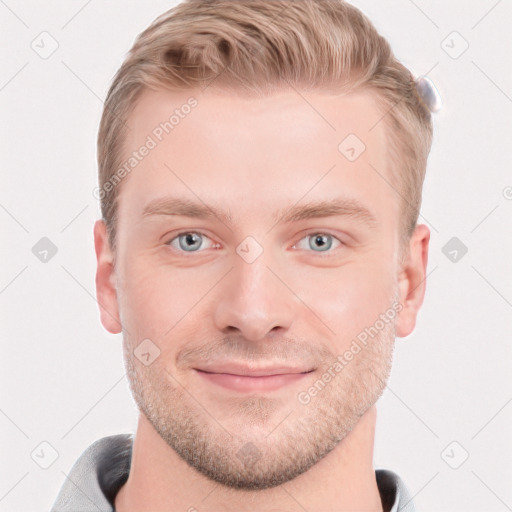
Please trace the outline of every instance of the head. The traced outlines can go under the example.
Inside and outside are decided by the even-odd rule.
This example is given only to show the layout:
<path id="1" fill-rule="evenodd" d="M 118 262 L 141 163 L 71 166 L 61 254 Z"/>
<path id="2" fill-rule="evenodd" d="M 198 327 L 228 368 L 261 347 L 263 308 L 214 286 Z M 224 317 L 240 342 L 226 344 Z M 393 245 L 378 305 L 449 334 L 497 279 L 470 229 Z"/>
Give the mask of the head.
<path id="1" fill-rule="evenodd" d="M 124 356 L 132 392 L 140 410 L 161 438 L 192 466 L 210 478 L 230 487 L 257 489 L 278 485 L 306 471 L 338 445 L 380 397 L 390 371 L 395 337 L 411 333 L 424 296 L 429 232 L 425 225 L 417 225 L 424 175 L 432 137 L 431 115 L 417 94 L 413 76 L 394 56 L 387 42 L 360 11 L 341 0 L 265 1 L 208 1 L 188 0 L 160 16 L 138 38 L 114 79 L 106 100 L 98 138 L 99 177 L 102 218 L 94 227 L 98 268 L 96 282 L 103 326 L 112 333 L 123 333 Z M 212 381 L 206 372 L 233 367 L 287 369 L 298 374 L 273 390 L 230 390 Z"/>

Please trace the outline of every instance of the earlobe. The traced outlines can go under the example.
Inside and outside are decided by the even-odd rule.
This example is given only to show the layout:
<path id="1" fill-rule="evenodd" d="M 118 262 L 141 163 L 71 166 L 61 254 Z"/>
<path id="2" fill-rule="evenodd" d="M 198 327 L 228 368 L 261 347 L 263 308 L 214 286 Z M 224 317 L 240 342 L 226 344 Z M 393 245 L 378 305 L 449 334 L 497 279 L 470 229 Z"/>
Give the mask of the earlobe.
<path id="1" fill-rule="evenodd" d="M 94 238 L 97 263 L 96 278 L 96 292 L 97 300 L 99 305 L 101 322 L 107 331 L 113 334 L 119 334 L 122 330 L 122 326 L 120 321 L 117 294 L 115 285 L 114 262 L 113 254 L 108 241 L 106 226 L 103 220 L 97 220 L 94 226 Z"/>
<path id="2" fill-rule="evenodd" d="M 408 336 L 414 329 L 418 312 L 423 302 L 426 288 L 426 271 L 428 260 L 428 251 L 430 236 L 430 231 L 425 224 L 417 225 L 409 241 L 408 253 L 403 263 L 398 277 L 399 297 L 402 308 L 397 318 L 395 326 L 397 337 L 403 337 Z"/>

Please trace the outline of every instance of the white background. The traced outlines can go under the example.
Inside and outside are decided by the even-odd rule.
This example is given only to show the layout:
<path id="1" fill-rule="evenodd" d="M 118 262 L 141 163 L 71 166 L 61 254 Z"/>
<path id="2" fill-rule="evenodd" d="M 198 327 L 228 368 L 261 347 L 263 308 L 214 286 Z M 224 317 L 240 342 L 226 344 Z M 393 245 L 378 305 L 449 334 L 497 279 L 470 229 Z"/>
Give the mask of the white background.
<path id="1" fill-rule="evenodd" d="M 156 16 L 176 4 L 172 1 L 85 0 L 32 2 L 0 0 L 2 64 L 0 69 L 1 149 L 0 223 L 2 230 L 0 297 L 2 347 L 0 413 L 0 511 L 48 511 L 73 463 L 88 445 L 103 436 L 135 430 L 136 413 L 122 365 L 121 335 L 109 335 L 100 324 L 94 288 L 95 261 L 92 229 L 100 208 L 91 191 L 97 186 L 95 142 L 102 106 L 109 83 L 135 38 Z M 374 465 L 395 470 L 404 480 L 421 511 L 512 511 L 512 347 L 512 192 L 511 139 L 512 133 L 511 2 L 492 0 L 359 0 L 352 2 L 363 10 L 390 42 L 397 56 L 417 75 L 428 74 L 442 94 L 444 107 L 435 117 L 435 136 L 425 183 L 421 222 L 428 223 L 432 233 L 426 298 L 414 334 L 397 342 L 393 373 L 379 407 Z M 43 440 L 49 442 L 60 455 L 48 469 L 41 469 L 30 456 Z M 60 46 L 48 59 L 41 58 L 30 46 L 43 30 L 49 32 Z M 35 257 L 31 248 L 44 236 L 57 245 L 58 253 L 45 264 Z M 449 261 L 441 249 L 454 236 L 466 245 L 469 252 L 456 262 Z M 456 59 L 444 50 L 459 53 L 463 40 L 452 32 L 457 31 L 470 47 Z M 457 469 L 449 467 L 460 461 L 466 450 L 470 457 Z"/>

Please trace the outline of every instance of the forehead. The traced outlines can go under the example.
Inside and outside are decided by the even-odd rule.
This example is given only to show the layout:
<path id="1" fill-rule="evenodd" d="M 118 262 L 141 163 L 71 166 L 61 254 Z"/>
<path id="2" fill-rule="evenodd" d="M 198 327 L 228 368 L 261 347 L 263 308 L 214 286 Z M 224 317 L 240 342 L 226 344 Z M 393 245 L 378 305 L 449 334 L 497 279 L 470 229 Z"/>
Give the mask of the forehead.
<path id="1" fill-rule="evenodd" d="M 235 216 L 272 214 L 278 204 L 281 209 L 300 200 L 330 199 L 341 194 L 367 203 L 372 210 L 384 209 L 393 210 L 397 195 L 390 185 L 386 129 L 378 98 L 370 92 L 360 92 L 337 96 L 320 90 L 300 91 L 290 88 L 262 98 L 210 88 L 202 92 L 197 90 L 177 91 L 143 91 L 127 121 L 129 130 L 124 142 L 125 163 L 131 158 L 135 164 L 123 181 L 119 196 L 120 215 L 141 216 L 149 200 L 168 194 L 181 196 L 228 209 Z"/>

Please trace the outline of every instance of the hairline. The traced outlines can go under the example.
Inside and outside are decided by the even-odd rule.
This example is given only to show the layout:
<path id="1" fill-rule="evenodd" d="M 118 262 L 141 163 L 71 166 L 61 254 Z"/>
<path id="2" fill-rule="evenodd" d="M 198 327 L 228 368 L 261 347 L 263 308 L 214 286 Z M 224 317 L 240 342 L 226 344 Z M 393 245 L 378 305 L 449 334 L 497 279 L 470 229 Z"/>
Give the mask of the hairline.
<path id="1" fill-rule="evenodd" d="M 340 97 L 352 94 L 368 94 L 374 101 L 376 108 L 382 115 L 378 122 L 383 122 L 385 127 L 383 131 L 385 136 L 388 141 L 386 153 L 386 168 L 382 169 L 390 179 L 390 183 L 383 182 L 383 186 L 391 186 L 401 198 L 400 205 L 400 218 L 398 227 L 399 243 L 399 249 L 402 253 L 413 232 L 412 227 L 404 225 L 408 219 L 404 195 L 405 190 L 403 173 L 404 157 L 398 145 L 397 136 L 393 136 L 394 131 L 388 115 L 394 106 L 390 107 L 389 102 L 378 88 L 367 83 L 359 84 L 354 87 L 350 78 L 346 83 L 336 88 L 331 84 L 299 88 L 299 91 L 320 92 L 333 97 Z M 222 93 L 234 92 L 245 98 L 265 98 L 275 96 L 284 91 L 289 91 L 290 87 L 284 82 L 270 83 L 265 91 L 259 90 L 250 90 L 229 82 L 211 87 L 215 92 Z M 170 86 L 162 82 L 158 87 L 141 84 L 132 101 L 128 106 L 128 111 L 123 120 L 125 125 L 143 96 L 149 93 L 170 92 L 183 93 L 196 91 L 198 87 L 186 87 L 178 85 Z M 123 183 L 130 176 L 125 176 L 116 187 L 113 206 L 112 225 L 107 226 L 109 232 L 108 240 L 114 259 L 117 252 L 119 209 L 119 197 L 122 191 Z M 119 154 L 115 169 L 124 161 L 126 152 L 127 129 L 123 126 L 120 135 Z M 401 163 L 396 162 L 395 153 L 400 153 Z M 106 218 L 101 219 L 107 224 Z M 394 167 L 399 169 L 396 173 Z M 375 124 L 371 129 L 375 128 Z"/>

